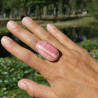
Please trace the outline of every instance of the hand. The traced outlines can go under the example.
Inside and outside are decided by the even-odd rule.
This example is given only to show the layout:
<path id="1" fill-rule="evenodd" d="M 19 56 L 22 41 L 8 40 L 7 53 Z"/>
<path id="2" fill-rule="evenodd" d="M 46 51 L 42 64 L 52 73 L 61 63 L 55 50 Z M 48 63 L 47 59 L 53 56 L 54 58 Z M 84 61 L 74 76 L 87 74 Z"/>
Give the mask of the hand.
<path id="1" fill-rule="evenodd" d="M 47 41 L 56 47 L 59 51 L 59 58 L 55 61 L 42 60 L 33 53 L 30 51 L 20 46 L 11 39 L 8 37 L 3 37 L 1 41 L 2 45 L 11 53 L 18 58 L 39 72 L 50 84 L 50 87 L 39 84 L 38 84 L 35 82 L 27 79 L 23 79 L 18 82 L 18 86 L 22 89 L 26 91 L 27 91 L 28 94 L 33 97 L 48 98 L 98 98 L 98 63 L 95 59 L 91 57 L 87 51 L 82 48 L 79 47 L 74 43 L 66 36 L 54 26 L 50 24 L 47 25 L 47 28 L 48 32 L 41 27 L 34 21 L 30 18 L 29 17 L 25 17 L 22 21 L 22 24 L 32 32 L 30 32 L 24 29 L 15 22 L 13 21 L 9 21 L 7 25 L 8 30 L 10 31 L 22 41 L 32 48 L 33 50 L 37 51 L 36 46 L 39 41 Z"/>

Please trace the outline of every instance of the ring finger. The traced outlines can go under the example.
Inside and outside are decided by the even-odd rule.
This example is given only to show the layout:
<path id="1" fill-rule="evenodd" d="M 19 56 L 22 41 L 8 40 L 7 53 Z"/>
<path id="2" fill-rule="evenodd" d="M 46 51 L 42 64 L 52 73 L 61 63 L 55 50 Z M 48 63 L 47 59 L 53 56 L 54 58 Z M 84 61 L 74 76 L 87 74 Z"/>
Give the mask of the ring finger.
<path id="1" fill-rule="evenodd" d="M 59 54 L 58 50 L 53 46 L 47 42 L 42 41 L 37 37 L 36 36 L 36 35 L 31 33 L 28 31 L 24 29 L 15 22 L 13 21 L 9 21 L 7 25 L 7 28 L 16 36 L 25 43 L 37 52 L 39 52 L 42 56 L 46 58 L 47 60 L 52 61 L 56 60 L 58 58 Z"/>

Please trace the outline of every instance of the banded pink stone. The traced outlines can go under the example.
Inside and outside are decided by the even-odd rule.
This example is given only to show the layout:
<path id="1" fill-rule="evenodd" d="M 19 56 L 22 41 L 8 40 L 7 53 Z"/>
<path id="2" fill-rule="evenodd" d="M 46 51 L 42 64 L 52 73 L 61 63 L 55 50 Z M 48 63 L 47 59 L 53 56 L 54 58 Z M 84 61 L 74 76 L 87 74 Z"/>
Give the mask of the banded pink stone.
<path id="1" fill-rule="evenodd" d="M 46 41 L 39 41 L 36 46 L 37 49 L 40 54 L 45 58 L 50 61 L 52 61 L 56 60 L 59 56 L 59 52 L 53 45 Z"/>

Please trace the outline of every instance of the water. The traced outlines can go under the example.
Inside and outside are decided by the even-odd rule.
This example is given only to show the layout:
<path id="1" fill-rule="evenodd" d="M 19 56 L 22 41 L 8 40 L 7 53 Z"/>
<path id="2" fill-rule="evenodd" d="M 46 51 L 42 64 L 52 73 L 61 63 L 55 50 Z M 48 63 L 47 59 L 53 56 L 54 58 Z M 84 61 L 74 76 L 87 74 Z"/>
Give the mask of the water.
<path id="1" fill-rule="evenodd" d="M 75 42 L 87 41 L 85 40 L 93 38 L 98 38 L 98 29 L 94 29 L 89 27 L 68 27 L 70 28 L 65 28 L 60 30 L 72 40 Z"/>

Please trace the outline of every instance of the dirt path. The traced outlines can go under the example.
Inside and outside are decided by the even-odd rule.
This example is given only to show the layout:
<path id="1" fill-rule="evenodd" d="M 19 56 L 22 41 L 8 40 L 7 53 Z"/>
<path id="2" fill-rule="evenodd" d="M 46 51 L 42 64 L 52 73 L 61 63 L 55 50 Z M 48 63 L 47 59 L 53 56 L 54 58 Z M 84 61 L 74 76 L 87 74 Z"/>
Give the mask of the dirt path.
<path id="1" fill-rule="evenodd" d="M 50 23 L 57 26 L 71 26 L 76 25 L 74 26 L 79 25 L 84 25 L 88 22 L 71 22 L 73 23 L 69 22 L 70 23 L 63 22 L 65 23 Z M 41 26 L 46 26 L 48 24 L 41 24 Z"/>
<path id="2" fill-rule="evenodd" d="M 72 26 L 77 26 L 89 24 L 89 23 L 95 21 L 92 19 L 90 20 L 85 20 L 73 21 L 60 22 L 55 22 L 57 23 L 49 22 L 52 24 L 58 26 L 65 26 L 63 27 Z M 45 23 L 43 24 L 39 24 L 42 26 L 46 26 L 48 24 Z"/>

